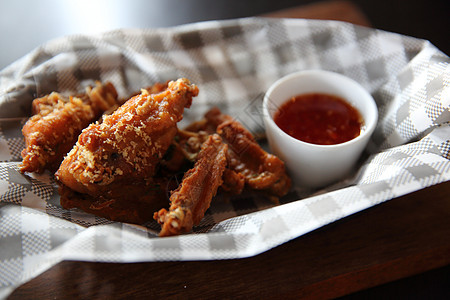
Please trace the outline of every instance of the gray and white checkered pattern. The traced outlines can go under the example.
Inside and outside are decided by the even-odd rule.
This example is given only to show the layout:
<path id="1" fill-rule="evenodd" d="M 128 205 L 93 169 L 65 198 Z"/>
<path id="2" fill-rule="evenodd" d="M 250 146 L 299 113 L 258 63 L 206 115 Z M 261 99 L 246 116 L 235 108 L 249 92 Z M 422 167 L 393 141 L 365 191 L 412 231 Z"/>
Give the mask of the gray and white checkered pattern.
<path id="1" fill-rule="evenodd" d="M 117 262 L 226 259 L 246 257 L 260 253 L 329 223 L 377 204 L 449 179 L 450 117 L 449 58 L 426 41 L 340 22 L 291 19 L 251 18 L 200 23 L 171 28 L 147 30 L 139 29 L 119 30 L 98 35 L 71 36 L 51 41 L 0 72 L 0 297 L 5 296 L 15 287 L 64 259 Z M 61 208 L 53 179 L 49 174 L 22 176 L 17 169 L 23 144 L 20 129 L 29 112 L 32 98 L 54 91 L 74 93 L 96 80 L 113 82 L 122 98 L 154 82 L 186 77 L 199 86 L 201 92 L 185 115 L 185 123 L 198 118 L 214 104 L 240 121 L 257 135 L 263 131 L 260 108 L 264 91 L 281 76 L 303 69 L 326 69 L 344 74 L 359 82 L 372 93 L 379 107 L 379 123 L 364 158 L 352 177 L 321 191 L 294 189 L 276 205 L 264 196 L 248 193 L 228 199 L 218 195 L 199 226 L 194 229 L 194 233 L 176 237 L 156 238 L 158 225 L 153 222 L 146 227 L 111 222 L 76 210 L 66 211 Z"/>

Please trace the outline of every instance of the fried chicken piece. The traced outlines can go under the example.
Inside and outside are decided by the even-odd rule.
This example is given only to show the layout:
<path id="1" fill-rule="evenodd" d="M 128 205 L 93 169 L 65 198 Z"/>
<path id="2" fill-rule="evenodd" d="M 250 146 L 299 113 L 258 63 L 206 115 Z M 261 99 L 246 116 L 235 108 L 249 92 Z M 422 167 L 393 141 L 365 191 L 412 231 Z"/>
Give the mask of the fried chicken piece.
<path id="1" fill-rule="evenodd" d="M 117 91 L 112 83 L 108 82 L 103 85 L 98 81 L 96 81 L 96 86 L 94 87 L 88 86 L 86 89 L 86 94 L 81 96 L 84 98 L 88 98 L 95 113 L 97 118 L 101 116 L 105 112 L 118 107 L 119 103 Z"/>
<path id="2" fill-rule="evenodd" d="M 223 182 L 240 182 L 239 177 L 243 176 L 246 185 L 255 190 L 264 190 L 272 194 L 280 197 L 285 195 L 289 190 L 292 182 L 286 173 L 284 163 L 277 157 L 264 151 L 256 141 L 251 133 L 239 123 L 230 116 L 221 113 L 217 107 L 204 114 L 208 124 L 203 127 L 210 130 L 216 126 L 216 131 L 229 146 L 228 151 L 229 159 L 227 168 L 232 172 L 228 171 L 224 173 L 225 178 Z M 234 187 L 234 193 L 240 193 L 243 189 Z M 239 173 L 241 176 L 234 174 Z M 230 187 L 230 184 L 225 185 Z"/>
<path id="3" fill-rule="evenodd" d="M 88 194 L 93 197 L 105 197 L 109 191 L 124 189 L 133 184 L 139 183 L 145 186 L 151 185 L 158 164 L 170 145 L 177 132 L 177 122 L 181 121 L 184 108 L 190 107 L 193 97 L 198 94 L 198 88 L 183 78 L 169 83 L 167 89 L 157 94 L 151 94 L 144 90 L 138 95 L 133 97 L 116 110 L 113 114 L 105 117 L 102 123 L 95 123 L 86 128 L 80 135 L 76 144 L 66 157 L 56 173 L 56 177 L 60 184 L 64 185 L 74 191 L 83 194 Z"/>
<path id="4" fill-rule="evenodd" d="M 130 98 L 138 95 L 142 92 L 142 90 L 146 90 L 149 94 L 156 94 L 161 92 L 167 89 L 168 85 L 170 81 L 168 81 L 165 83 L 157 82 L 150 86 L 141 89 L 141 91 L 134 93 L 130 96 Z"/>
<path id="5" fill-rule="evenodd" d="M 165 83 L 156 82 L 155 84 L 154 84 L 143 89 L 150 94 L 154 94 L 159 93 L 163 91 L 167 88 L 169 80 Z M 99 123 L 103 122 L 104 117 L 113 113 L 113 112 L 130 98 L 139 95 L 142 91 L 142 89 L 139 93 L 135 93 L 129 96 L 128 98 L 119 100 L 117 105 L 115 105 L 109 109 L 104 112 L 99 120 Z"/>
<path id="6" fill-rule="evenodd" d="M 240 194 L 246 185 L 252 189 L 264 191 L 277 197 L 284 196 L 289 190 L 291 185 L 291 181 L 285 170 L 284 163 L 277 157 L 264 151 L 256 141 L 253 135 L 237 121 L 230 116 L 222 113 L 218 108 L 214 107 L 207 112 L 204 119 L 199 121 L 194 122 L 186 127 L 184 130 L 193 134 L 207 134 L 218 133 L 229 146 L 228 151 L 228 164 L 223 176 L 224 182 L 222 186 L 223 190 L 233 194 Z"/>
<path id="7" fill-rule="evenodd" d="M 213 134 L 203 143 L 196 162 L 193 168 L 186 172 L 180 186 L 171 194 L 169 211 L 162 209 L 154 214 L 154 219 L 158 221 L 162 226 L 159 236 L 170 236 L 188 232 L 192 229 L 194 225 L 198 225 L 204 215 L 217 191 L 218 187 L 222 184 L 222 177 L 227 161 L 226 155 L 228 147 L 217 134 Z"/>
<path id="8" fill-rule="evenodd" d="M 95 88 L 89 87 L 86 90 L 86 94 L 75 97 L 65 98 L 61 94 L 54 92 L 44 97 L 35 99 L 32 103 L 32 112 L 35 114 L 27 121 L 22 130 L 25 140 L 26 147 L 21 154 L 23 159 L 21 167 L 21 172 L 34 172 L 41 173 L 46 169 L 54 171 L 58 168 L 63 158 L 70 150 L 76 141 L 83 128 L 87 127 L 90 123 L 96 120 L 105 111 L 116 105 L 118 96 L 115 88 L 110 82 L 103 85 L 97 82 Z"/>
<path id="9" fill-rule="evenodd" d="M 165 82 L 167 83 L 162 83 L 158 82 L 154 84 L 153 85 L 146 88 L 145 89 L 148 93 L 152 94 L 156 94 L 161 92 L 167 89 L 168 85 L 170 81 Z"/>

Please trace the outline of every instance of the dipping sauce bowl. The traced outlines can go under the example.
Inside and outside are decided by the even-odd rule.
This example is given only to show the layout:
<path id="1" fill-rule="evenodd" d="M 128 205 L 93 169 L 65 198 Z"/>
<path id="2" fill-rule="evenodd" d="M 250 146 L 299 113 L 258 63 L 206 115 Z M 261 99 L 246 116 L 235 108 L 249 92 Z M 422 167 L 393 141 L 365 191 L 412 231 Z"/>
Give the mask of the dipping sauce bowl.
<path id="1" fill-rule="evenodd" d="M 328 185 L 346 177 L 353 169 L 356 163 L 367 144 L 376 126 L 378 118 L 378 111 L 374 99 L 359 83 L 341 74 L 320 70 L 308 70 L 290 74 L 278 80 L 269 88 L 264 97 L 263 104 L 263 116 L 267 137 L 271 151 L 285 162 L 288 171 L 296 185 L 301 187 L 316 188 Z M 302 141 L 291 136 L 278 127 L 274 120 L 274 116 L 278 114 L 281 119 L 283 115 L 279 110 L 286 102 L 295 97 L 308 94 L 321 94 L 339 97 L 356 109 L 362 117 L 362 124 L 360 134 L 351 140 L 337 144 L 325 145 Z M 293 122 L 302 122 L 302 117 L 291 120 Z"/>

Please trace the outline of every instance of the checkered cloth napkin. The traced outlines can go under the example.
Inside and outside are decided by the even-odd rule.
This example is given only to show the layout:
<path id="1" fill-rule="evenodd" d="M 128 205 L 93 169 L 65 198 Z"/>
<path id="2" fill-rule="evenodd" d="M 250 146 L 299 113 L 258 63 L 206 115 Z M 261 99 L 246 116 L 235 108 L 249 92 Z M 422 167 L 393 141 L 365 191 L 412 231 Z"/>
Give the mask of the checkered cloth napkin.
<path id="1" fill-rule="evenodd" d="M 206 260 L 240 258 L 255 255 L 329 223 L 377 204 L 449 179 L 450 115 L 449 58 L 427 41 L 339 22 L 292 19 L 249 18 L 235 20 L 206 22 L 165 29 L 135 29 L 119 30 L 96 35 L 80 35 L 65 37 L 48 42 L 0 72 L 0 296 L 6 296 L 12 289 L 62 260 L 125 262 L 176 260 Z M 53 92 L 74 93 L 96 80 L 113 82 L 122 98 L 156 82 L 186 77 L 199 86 L 200 92 L 192 107 L 185 112 L 185 124 L 200 117 L 213 105 L 234 117 L 257 135 L 263 132 L 261 106 L 263 94 L 272 83 L 284 75 L 303 69 L 324 69 L 344 74 L 361 83 L 375 98 L 379 111 L 379 123 L 368 148 L 352 176 L 319 192 L 295 188 L 276 205 L 263 195 L 248 193 L 231 198 L 218 195 L 199 226 L 195 227 L 193 233 L 176 237 L 158 238 L 156 222 L 145 227 L 112 222 L 75 210 L 65 210 L 61 208 L 54 180 L 49 173 L 21 175 L 17 170 L 24 144 L 20 129 L 30 112 L 30 102 L 37 96 Z"/>

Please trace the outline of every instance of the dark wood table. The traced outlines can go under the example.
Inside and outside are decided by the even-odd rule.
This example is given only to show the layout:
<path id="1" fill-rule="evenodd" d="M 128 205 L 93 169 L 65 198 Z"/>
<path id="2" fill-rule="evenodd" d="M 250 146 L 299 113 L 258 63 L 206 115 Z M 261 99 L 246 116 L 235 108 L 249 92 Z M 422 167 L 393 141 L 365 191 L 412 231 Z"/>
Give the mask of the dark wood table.
<path id="1" fill-rule="evenodd" d="M 10 295 L 9 299 L 136 299 L 175 298 L 179 299 L 242 298 L 333 298 L 350 295 L 346 298 L 376 297 L 382 295 L 380 289 L 369 289 L 389 282 L 391 289 L 384 293 L 398 292 L 399 280 L 419 274 L 426 276 L 432 272 L 438 272 L 432 284 L 421 279 L 410 281 L 415 285 L 407 287 L 411 294 L 445 298 L 445 284 L 449 283 L 450 249 L 450 182 L 446 182 L 386 202 L 328 225 L 257 256 L 243 259 L 218 261 L 162 262 L 126 264 L 79 262 L 68 261 L 62 262 L 18 288 Z M 369 22 L 357 7 L 346 1 L 330 1 L 273 13 L 267 16 L 276 17 L 299 17 L 342 20 L 370 27 Z"/>

